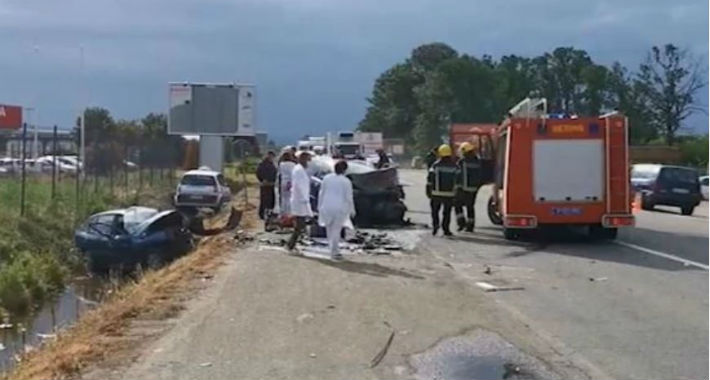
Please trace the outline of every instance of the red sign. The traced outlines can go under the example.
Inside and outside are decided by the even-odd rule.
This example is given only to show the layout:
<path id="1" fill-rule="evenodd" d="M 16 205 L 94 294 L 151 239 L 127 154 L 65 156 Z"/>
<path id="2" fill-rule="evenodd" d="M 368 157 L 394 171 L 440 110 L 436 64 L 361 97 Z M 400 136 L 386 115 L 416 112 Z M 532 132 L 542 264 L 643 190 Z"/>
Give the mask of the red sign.
<path id="1" fill-rule="evenodd" d="M 5 129 L 19 129 L 22 124 L 22 107 L 18 106 L 4 105 L 0 103 L 0 130 Z"/>

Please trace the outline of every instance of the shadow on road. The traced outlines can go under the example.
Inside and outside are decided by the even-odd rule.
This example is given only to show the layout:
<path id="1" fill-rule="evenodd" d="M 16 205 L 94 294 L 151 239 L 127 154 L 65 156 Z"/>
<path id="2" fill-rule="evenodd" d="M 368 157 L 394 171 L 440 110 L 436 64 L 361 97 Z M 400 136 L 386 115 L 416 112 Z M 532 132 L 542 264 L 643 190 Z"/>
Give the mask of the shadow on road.
<path id="1" fill-rule="evenodd" d="M 699 215 L 698 216 L 697 211 L 692 215 L 682 215 L 679 209 L 671 208 L 659 208 L 657 207 L 652 210 L 645 211 L 648 213 L 658 213 L 665 214 L 676 215 L 689 218 L 698 219 L 708 219 L 708 215 Z"/>
<path id="2" fill-rule="evenodd" d="M 593 239 L 586 234 L 572 229 L 555 229 L 546 231 L 534 237 L 524 240 L 535 245 L 522 251 L 506 253 L 506 257 L 519 257 L 541 252 L 578 257 L 596 261 L 605 261 L 669 271 L 692 270 L 702 270 L 695 267 L 682 265 L 682 263 L 617 245 L 609 241 L 601 241 Z M 641 229 L 636 229 L 655 234 L 660 238 L 673 240 L 678 238 L 677 234 Z M 684 236 L 683 239 L 694 239 L 693 246 L 707 245 L 707 239 Z M 707 263 L 707 258 L 701 261 L 684 254 L 685 259 Z"/>
<path id="3" fill-rule="evenodd" d="M 522 242 L 521 243 L 505 241 L 500 234 L 489 234 L 483 233 L 476 232 L 472 233 L 463 234 L 459 233 L 450 238 L 452 240 L 474 243 L 485 245 L 502 246 L 525 246 L 529 245 Z"/>
<path id="4" fill-rule="evenodd" d="M 347 261 L 335 262 L 316 258 L 302 257 L 305 259 L 314 261 L 320 264 L 328 266 L 348 272 L 369 275 L 379 277 L 397 276 L 412 279 L 423 280 L 425 277 L 407 272 L 403 270 L 395 269 L 375 263 L 371 263 Z"/>

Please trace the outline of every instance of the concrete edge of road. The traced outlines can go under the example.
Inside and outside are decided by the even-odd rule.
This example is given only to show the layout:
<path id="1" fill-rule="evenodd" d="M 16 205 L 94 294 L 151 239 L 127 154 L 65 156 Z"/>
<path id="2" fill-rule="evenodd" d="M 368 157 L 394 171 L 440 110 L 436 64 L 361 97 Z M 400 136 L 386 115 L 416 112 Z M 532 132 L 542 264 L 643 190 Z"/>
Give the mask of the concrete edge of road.
<path id="1" fill-rule="evenodd" d="M 670 254 L 644 247 L 634 244 L 622 241 L 615 241 L 615 244 L 628 248 L 636 250 L 644 253 L 653 255 L 681 263 L 686 266 L 693 266 L 705 270 L 710 270 L 709 266 L 704 264 L 689 260 Z"/>

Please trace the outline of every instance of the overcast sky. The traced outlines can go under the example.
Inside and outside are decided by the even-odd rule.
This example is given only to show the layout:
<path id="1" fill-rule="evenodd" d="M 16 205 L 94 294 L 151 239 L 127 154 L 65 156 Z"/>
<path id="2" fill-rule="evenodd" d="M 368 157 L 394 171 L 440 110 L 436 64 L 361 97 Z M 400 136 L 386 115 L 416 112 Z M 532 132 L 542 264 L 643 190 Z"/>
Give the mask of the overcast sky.
<path id="1" fill-rule="evenodd" d="M 374 78 L 394 63 L 402 60 L 420 43 L 444 41 L 459 51 L 474 55 L 490 54 L 497 58 L 503 54 L 536 55 L 559 46 L 571 46 L 587 50 L 596 62 L 608 64 L 616 60 L 634 69 L 652 45 L 670 42 L 689 49 L 707 65 L 708 49 L 708 0 L 625 0 L 621 1 L 575 0 L 532 1 L 528 0 L 361 0 L 345 1 L 323 0 L 64 0 L 0 0 L 0 102 L 37 107 L 41 124 L 69 126 L 83 103 L 108 108 L 116 118 L 138 118 L 149 112 L 166 112 L 168 81 L 249 82 L 258 85 L 258 126 L 283 142 L 303 135 L 354 128 L 363 115 Z M 696 115 L 687 125 L 697 130 L 707 130 L 708 116 Z M 704 89 L 699 101 L 707 108 L 707 93 Z M 84 70 L 81 66 L 81 47 L 84 51 Z"/>

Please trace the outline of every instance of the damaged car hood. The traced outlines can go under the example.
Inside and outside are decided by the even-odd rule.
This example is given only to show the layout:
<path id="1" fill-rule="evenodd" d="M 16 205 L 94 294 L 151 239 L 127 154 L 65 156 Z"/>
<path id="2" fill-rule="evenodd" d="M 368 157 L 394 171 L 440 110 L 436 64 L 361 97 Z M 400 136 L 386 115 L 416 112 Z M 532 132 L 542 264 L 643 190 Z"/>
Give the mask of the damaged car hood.
<path id="1" fill-rule="evenodd" d="M 167 210 L 165 211 L 159 212 L 137 225 L 133 233 L 135 235 L 139 235 L 143 233 L 146 233 L 161 229 L 173 227 L 180 227 L 184 226 L 184 220 L 181 214 L 175 210 Z"/>

